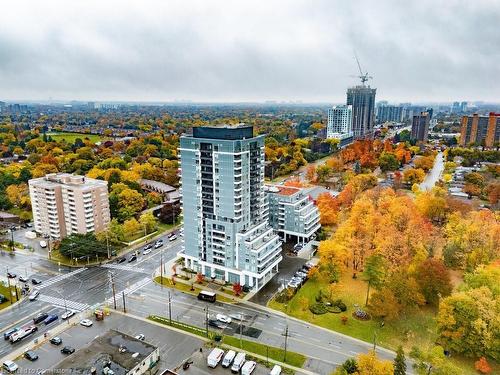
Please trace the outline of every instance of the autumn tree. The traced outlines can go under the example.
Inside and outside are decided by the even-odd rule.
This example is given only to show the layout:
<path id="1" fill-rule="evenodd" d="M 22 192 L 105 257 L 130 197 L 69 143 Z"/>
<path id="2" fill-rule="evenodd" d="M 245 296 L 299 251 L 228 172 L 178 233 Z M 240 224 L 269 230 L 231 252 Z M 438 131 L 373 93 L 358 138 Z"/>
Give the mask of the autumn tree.
<path id="1" fill-rule="evenodd" d="M 309 165 L 306 171 L 306 179 L 310 182 L 315 182 L 316 180 L 316 167 L 313 165 Z"/>
<path id="2" fill-rule="evenodd" d="M 462 372 L 446 358 L 443 347 L 439 346 L 436 346 L 432 348 L 423 350 L 417 347 L 413 347 L 410 353 L 410 356 L 414 361 L 413 367 L 419 375 L 427 375 L 431 374 L 438 375 L 458 375 Z"/>
<path id="3" fill-rule="evenodd" d="M 433 168 L 434 160 L 432 157 L 428 156 L 422 156 L 417 158 L 416 158 L 414 162 L 415 168 L 424 170 L 426 172 Z"/>
<path id="4" fill-rule="evenodd" d="M 128 239 L 132 238 L 143 230 L 140 224 L 136 219 L 132 217 L 124 222 L 123 225 L 123 230 L 124 234 Z"/>
<path id="5" fill-rule="evenodd" d="M 240 296 L 240 295 L 242 292 L 242 287 L 240 283 L 239 282 L 235 282 L 232 287 L 234 292 L 235 296 Z"/>
<path id="6" fill-rule="evenodd" d="M 452 286 L 449 273 L 444 264 L 441 260 L 433 258 L 428 258 L 417 267 L 416 274 L 416 280 L 425 299 L 429 304 L 436 305 L 438 304 L 440 298 L 443 298 L 451 294 Z"/>
<path id="7" fill-rule="evenodd" d="M 320 213 L 320 220 L 322 225 L 332 225 L 337 223 L 338 212 L 339 210 L 338 203 L 337 199 L 333 197 L 330 193 L 326 192 L 324 193 L 320 193 L 317 198 L 316 204 Z"/>
<path id="8" fill-rule="evenodd" d="M 401 345 L 397 348 L 396 356 L 393 363 L 394 369 L 394 375 L 406 375 L 406 371 L 407 367 L 406 364 L 406 360 L 403 348 Z"/>
<path id="9" fill-rule="evenodd" d="M 374 350 L 370 350 L 367 354 L 359 354 L 357 358 L 357 365 L 358 369 L 356 373 L 358 375 L 393 375 L 394 371 L 393 365 L 390 361 L 384 360 L 379 359 Z"/>
<path id="10" fill-rule="evenodd" d="M 367 292 L 365 305 L 367 306 L 371 287 L 378 289 L 383 283 L 386 272 L 386 264 L 384 259 L 380 254 L 375 254 L 368 257 L 365 262 L 364 267 L 363 275 L 364 279 L 367 283 Z"/>
<path id="11" fill-rule="evenodd" d="M 491 367 L 485 357 L 481 357 L 478 361 L 475 362 L 475 369 L 482 374 L 490 374 L 492 370 Z"/>
<path id="12" fill-rule="evenodd" d="M 399 315 L 400 309 L 399 303 L 396 297 L 392 291 L 388 288 L 385 287 L 380 290 L 372 293 L 371 297 L 369 301 L 368 309 L 372 316 L 378 318 L 389 321 L 396 319 Z"/>
<path id="13" fill-rule="evenodd" d="M 158 221 L 151 212 L 147 212 L 147 213 L 142 214 L 139 219 L 139 222 L 141 226 L 145 229 L 147 233 L 151 233 L 155 231 L 156 230 L 158 225 Z"/>
<path id="14" fill-rule="evenodd" d="M 409 168 L 404 170 L 403 175 L 403 182 L 409 185 L 413 185 L 415 183 L 420 184 L 418 183 L 424 182 L 423 181 L 425 177 L 425 172 L 421 169 Z"/>
<path id="15" fill-rule="evenodd" d="M 394 154 L 389 152 L 383 152 L 380 156 L 378 160 L 378 163 L 380 167 L 383 172 L 390 171 L 394 171 L 399 168 L 399 164 L 400 164 L 398 160 Z"/>

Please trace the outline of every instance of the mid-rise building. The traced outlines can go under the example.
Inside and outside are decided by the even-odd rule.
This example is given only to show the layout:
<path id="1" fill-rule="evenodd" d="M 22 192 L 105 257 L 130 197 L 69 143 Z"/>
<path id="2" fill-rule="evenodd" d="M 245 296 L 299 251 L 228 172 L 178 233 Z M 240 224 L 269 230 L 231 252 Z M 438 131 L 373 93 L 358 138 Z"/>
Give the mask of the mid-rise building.
<path id="1" fill-rule="evenodd" d="M 257 290 L 266 284 L 278 271 L 278 266 L 281 259 L 281 241 L 268 222 L 269 209 L 264 188 L 264 135 L 254 136 L 252 126 L 241 125 L 229 127 L 194 127 L 192 135 L 181 136 L 180 142 L 182 200 L 184 223 L 184 249 L 179 255 L 183 257 L 186 268 L 199 272 L 207 277 L 240 284 Z"/>
<path id="2" fill-rule="evenodd" d="M 107 182 L 67 173 L 56 173 L 29 180 L 29 187 L 34 223 L 34 228 L 36 232 L 54 239 L 61 239 L 68 235 L 79 233 L 98 232 L 105 230 L 109 225 L 110 217 Z"/>
<path id="3" fill-rule="evenodd" d="M 477 114 L 470 116 L 463 116 L 461 126 L 461 134 L 459 144 L 463 146 L 471 145 L 472 144 L 484 146 L 490 148 L 500 144 L 500 113 L 491 112 L 488 116 L 481 116 Z"/>
<path id="4" fill-rule="evenodd" d="M 290 237 L 294 238 L 297 242 L 307 243 L 312 237 L 321 228 L 319 211 L 312 199 L 308 194 L 308 189 L 283 186 L 266 186 L 269 205 L 269 220 L 272 227 L 282 236 L 285 242 Z"/>
<path id="5" fill-rule="evenodd" d="M 332 139 L 339 139 L 341 147 L 346 145 L 352 142 L 353 138 L 352 125 L 352 105 L 338 105 L 328 109 L 328 118 L 326 131 L 327 133 L 327 138 Z"/>
<path id="6" fill-rule="evenodd" d="M 427 142 L 428 138 L 428 133 L 429 127 L 430 117 L 428 112 L 421 112 L 421 115 L 414 115 L 413 118 L 411 132 L 411 139 L 421 142 Z"/>
<path id="7" fill-rule="evenodd" d="M 404 112 L 404 107 L 400 105 L 382 105 L 379 103 L 377 110 L 377 123 L 382 124 L 386 122 L 394 122 L 398 123 L 402 121 Z"/>
<path id="8" fill-rule="evenodd" d="M 373 130 L 375 119 L 375 101 L 376 89 L 369 86 L 360 85 L 348 89 L 347 94 L 347 105 L 352 105 L 352 127 L 354 139 L 369 137 L 373 137 Z"/>

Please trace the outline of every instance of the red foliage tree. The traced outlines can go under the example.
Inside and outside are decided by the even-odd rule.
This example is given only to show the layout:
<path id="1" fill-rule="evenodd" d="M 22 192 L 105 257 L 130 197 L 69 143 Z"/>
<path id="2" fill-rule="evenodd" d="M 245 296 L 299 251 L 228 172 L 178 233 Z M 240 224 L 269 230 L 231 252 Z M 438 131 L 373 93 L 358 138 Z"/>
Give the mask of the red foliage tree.
<path id="1" fill-rule="evenodd" d="M 233 291 L 236 296 L 240 296 L 240 295 L 242 291 L 242 287 L 240 283 L 237 282 L 233 284 Z"/>
<path id="2" fill-rule="evenodd" d="M 492 370 L 490 366 L 485 357 L 481 357 L 478 361 L 475 362 L 475 369 L 478 371 L 482 374 L 487 374 L 491 373 Z"/>

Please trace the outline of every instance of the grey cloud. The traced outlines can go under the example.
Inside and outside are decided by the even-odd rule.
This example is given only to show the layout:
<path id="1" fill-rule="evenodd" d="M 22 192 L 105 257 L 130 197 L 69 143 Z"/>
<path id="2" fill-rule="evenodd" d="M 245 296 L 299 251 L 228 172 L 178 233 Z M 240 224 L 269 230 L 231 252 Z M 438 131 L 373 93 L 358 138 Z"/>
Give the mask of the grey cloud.
<path id="1" fill-rule="evenodd" d="M 356 50 L 363 66 L 374 78 L 371 85 L 378 88 L 378 98 L 396 101 L 447 101 L 456 99 L 498 101 L 500 94 L 497 78 L 500 74 L 500 32 L 498 28 L 500 5 L 497 1 L 422 0 L 404 1 L 389 0 L 373 1 L 198 1 L 83 1 L 11 2 L 4 4 L 0 16 L 0 99 L 42 99 L 53 98 L 91 100 L 164 100 L 187 99 L 208 101 L 289 100 L 340 102 L 344 100 L 346 87 L 356 84 L 357 67 L 352 53 Z"/>

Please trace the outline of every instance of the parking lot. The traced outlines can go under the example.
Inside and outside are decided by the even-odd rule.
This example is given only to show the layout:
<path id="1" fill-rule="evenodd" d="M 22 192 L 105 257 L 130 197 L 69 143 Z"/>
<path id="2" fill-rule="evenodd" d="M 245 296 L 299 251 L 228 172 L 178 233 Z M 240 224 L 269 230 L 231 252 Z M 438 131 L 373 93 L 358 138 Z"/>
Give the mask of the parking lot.
<path id="1" fill-rule="evenodd" d="M 62 340 L 62 344 L 58 345 L 51 344 L 48 340 L 56 335 L 46 330 L 48 337 L 42 337 L 34 344 L 33 349 L 39 356 L 38 360 L 31 362 L 21 356 L 13 360 L 20 366 L 18 372 L 35 373 L 39 370 L 51 369 L 67 356 L 60 351 L 65 346 L 71 346 L 77 350 L 85 346 L 97 336 L 110 329 L 115 329 L 133 336 L 140 334 L 145 334 L 145 341 L 160 348 L 160 361 L 159 366 L 160 370 L 178 367 L 204 344 L 202 340 L 158 326 L 148 322 L 119 314 L 113 314 L 102 321 L 95 322 L 94 318 L 92 327 L 85 327 L 78 324 L 80 316 L 76 316 L 66 330 L 57 334 Z M 30 341 L 22 341 L 24 346 Z"/>

